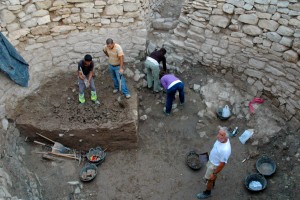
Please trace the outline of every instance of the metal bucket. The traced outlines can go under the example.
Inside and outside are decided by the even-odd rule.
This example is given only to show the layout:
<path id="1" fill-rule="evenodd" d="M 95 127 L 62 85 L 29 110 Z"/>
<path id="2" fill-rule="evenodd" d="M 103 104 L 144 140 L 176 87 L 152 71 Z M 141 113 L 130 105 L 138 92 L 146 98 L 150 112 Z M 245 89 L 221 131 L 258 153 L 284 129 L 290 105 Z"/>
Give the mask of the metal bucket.
<path id="1" fill-rule="evenodd" d="M 256 168 L 258 172 L 264 176 L 270 176 L 275 173 L 276 169 L 276 163 L 269 157 L 265 155 L 263 155 L 263 156 L 259 158 L 256 162 Z"/>
<path id="2" fill-rule="evenodd" d="M 96 147 L 95 149 L 93 148 L 92 147 L 86 155 L 87 159 L 90 163 L 96 164 L 94 165 L 98 165 L 104 162 L 106 155 L 105 151 L 100 147 Z"/>
<path id="3" fill-rule="evenodd" d="M 265 189 L 267 185 L 267 181 L 261 174 L 255 173 L 256 174 L 251 174 L 245 178 L 245 179 L 244 183 L 246 188 L 251 191 L 256 192 L 257 192 L 261 191 Z M 254 181 L 259 182 L 261 184 L 261 188 L 257 189 L 256 189 L 252 187 L 251 188 L 251 183 Z"/>
<path id="4" fill-rule="evenodd" d="M 88 182 L 93 180 L 96 177 L 97 173 L 97 166 L 95 164 L 87 163 L 80 171 L 80 180 L 84 182 Z"/>

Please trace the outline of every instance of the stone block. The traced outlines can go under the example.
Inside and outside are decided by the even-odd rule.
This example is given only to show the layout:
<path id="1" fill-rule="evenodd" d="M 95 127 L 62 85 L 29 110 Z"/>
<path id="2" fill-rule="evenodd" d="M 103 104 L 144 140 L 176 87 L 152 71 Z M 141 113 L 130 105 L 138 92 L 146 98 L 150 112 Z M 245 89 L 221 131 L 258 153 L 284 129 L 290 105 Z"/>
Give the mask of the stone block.
<path id="1" fill-rule="evenodd" d="M 253 47 L 253 43 L 252 39 L 248 38 L 241 38 L 241 44 L 242 44 L 248 47 Z"/>
<path id="2" fill-rule="evenodd" d="M 1 21 L 4 21 L 2 22 L 9 24 L 7 23 L 12 23 L 16 18 L 16 16 L 10 11 L 5 9 L 0 11 L 0 15 Z"/>
<path id="3" fill-rule="evenodd" d="M 51 22 L 50 15 L 46 15 L 46 16 L 41 17 L 37 19 L 38 26 L 39 25 L 43 25 L 48 23 Z"/>
<path id="4" fill-rule="evenodd" d="M 123 15 L 123 6 L 121 5 L 109 5 L 105 7 L 105 11 L 106 15 L 113 16 Z"/>
<path id="5" fill-rule="evenodd" d="M 33 18 L 34 17 L 41 17 L 49 14 L 49 11 L 45 10 L 39 10 L 32 13 Z"/>
<path id="6" fill-rule="evenodd" d="M 75 4 L 75 7 L 80 8 L 93 8 L 94 7 L 94 3 L 90 2 L 86 2 L 88 3 L 79 3 Z"/>
<path id="7" fill-rule="evenodd" d="M 95 0 L 65 0 L 69 3 L 78 3 L 91 2 Z"/>
<path id="8" fill-rule="evenodd" d="M 294 30 L 288 27 L 284 26 L 280 26 L 276 32 L 281 35 L 284 36 L 292 36 L 294 34 Z"/>
<path id="9" fill-rule="evenodd" d="M 35 27 L 30 30 L 30 33 L 33 35 L 42 35 L 49 34 L 50 32 L 50 30 L 48 26 L 37 26 L 39 27 Z"/>
<path id="10" fill-rule="evenodd" d="M 204 42 L 205 41 L 205 37 L 204 36 L 194 32 L 190 30 L 188 30 L 187 33 L 188 38 L 190 38 L 198 42 Z"/>
<path id="11" fill-rule="evenodd" d="M 276 76 L 285 76 L 285 73 L 269 65 L 268 64 L 266 68 L 264 68 L 265 71 L 272 74 Z"/>
<path id="12" fill-rule="evenodd" d="M 238 32 L 232 32 L 230 36 L 232 37 L 241 38 L 248 36 L 244 33 Z"/>
<path id="13" fill-rule="evenodd" d="M 290 19 L 289 21 L 289 25 L 296 26 L 294 27 L 300 28 L 300 20 L 296 19 L 292 18 L 294 19 Z"/>
<path id="14" fill-rule="evenodd" d="M 295 38 L 293 44 L 293 48 L 296 49 L 300 49 L 300 38 Z"/>
<path id="15" fill-rule="evenodd" d="M 226 28 L 229 24 L 230 21 L 229 20 L 227 17 L 219 15 L 212 15 L 210 18 L 209 24 L 213 26 L 221 27 L 222 28 Z"/>
<path id="16" fill-rule="evenodd" d="M 277 12 L 285 14 L 288 14 L 290 10 L 286 8 L 279 8 L 278 7 Z"/>
<path id="17" fill-rule="evenodd" d="M 290 38 L 286 37 L 282 37 L 282 38 L 279 43 L 288 47 L 291 47 L 292 45 L 293 40 Z"/>
<path id="18" fill-rule="evenodd" d="M 240 0 L 226 0 L 226 3 L 231 4 L 235 6 L 240 8 L 244 6 L 245 2 Z"/>
<path id="19" fill-rule="evenodd" d="M 263 29 L 266 29 L 272 31 L 276 31 L 279 26 L 279 25 L 276 21 L 272 20 L 259 20 L 258 26 Z"/>
<path id="20" fill-rule="evenodd" d="M 25 7 L 25 13 L 28 14 L 35 12 L 37 10 L 35 4 L 31 4 L 27 7 Z"/>
<path id="21" fill-rule="evenodd" d="M 263 39 L 260 37 L 256 37 L 253 39 L 253 43 L 259 44 L 263 43 Z"/>
<path id="22" fill-rule="evenodd" d="M 125 2 L 123 3 L 124 11 L 127 12 L 133 12 L 139 10 L 140 6 L 140 4 L 138 3 Z"/>
<path id="23" fill-rule="evenodd" d="M 223 10 L 224 12 L 229 14 L 233 14 L 234 10 L 235 7 L 231 4 L 224 3 L 226 4 L 223 5 Z"/>
<path id="24" fill-rule="evenodd" d="M 257 70 L 247 68 L 244 72 L 245 72 L 245 74 L 250 76 L 253 77 L 260 79 L 263 77 L 263 73 Z"/>
<path id="25" fill-rule="evenodd" d="M 38 10 L 42 9 L 46 10 L 50 8 L 52 3 L 52 1 L 50 0 L 44 0 L 46 1 L 35 2 L 35 4 Z"/>
<path id="26" fill-rule="evenodd" d="M 51 29 L 52 32 L 57 33 L 63 33 L 67 32 L 78 29 L 75 27 L 77 26 L 67 26 L 61 25 L 63 26 L 57 26 Z"/>
<path id="27" fill-rule="evenodd" d="M 257 69 L 263 69 L 264 68 L 266 63 L 262 61 L 254 59 L 255 58 L 250 58 L 249 61 L 249 65 L 252 66 Z"/>
<path id="28" fill-rule="evenodd" d="M 254 0 L 255 3 L 262 4 L 270 4 L 271 0 Z"/>
<path id="29" fill-rule="evenodd" d="M 16 12 L 20 11 L 22 9 L 22 5 L 11 5 L 13 6 L 8 6 L 7 9 L 11 11 Z"/>
<path id="30" fill-rule="evenodd" d="M 289 48 L 285 46 L 275 42 L 273 42 L 271 48 L 273 50 L 277 52 L 282 52 L 287 50 Z"/>
<path id="31" fill-rule="evenodd" d="M 262 30 L 258 27 L 253 25 L 244 25 L 242 28 L 243 32 L 247 34 L 252 36 L 256 36 L 262 34 Z"/>
<path id="32" fill-rule="evenodd" d="M 11 23 L 13 24 L 8 24 L 6 27 L 6 28 L 8 32 L 12 32 L 16 30 L 20 29 L 20 24 L 18 23 Z"/>
<path id="33" fill-rule="evenodd" d="M 254 7 L 255 7 L 257 11 L 262 12 L 267 12 L 269 8 L 269 5 L 265 5 L 255 4 Z"/>
<path id="34" fill-rule="evenodd" d="M 106 5 L 106 1 L 100 0 L 96 0 L 95 2 L 95 6 L 105 6 Z"/>
<path id="35" fill-rule="evenodd" d="M 52 36 L 48 35 L 44 36 L 42 36 L 36 39 L 36 42 L 41 43 L 47 42 L 52 40 L 54 38 Z"/>
<path id="36" fill-rule="evenodd" d="M 203 44 L 202 43 L 201 48 L 200 50 L 205 53 L 209 53 L 207 54 L 212 53 L 212 49 L 211 51 L 212 47 L 212 46 L 208 44 Z"/>
<path id="37" fill-rule="evenodd" d="M 225 49 L 223 49 L 219 47 L 212 47 L 212 52 L 219 55 L 226 55 L 227 54 L 227 50 Z"/>
<path id="38" fill-rule="evenodd" d="M 287 50 L 289 51 L 285 51 L 283 54 L 284 61 L 285 60 L 289 62 L 297 63 L 299 60 L 299 56 L 297 52 L 296 54 L 296 52 L 292 50 Z"/>
<path id="39" fill-rule="evenodd" d="M 22 27 L 24 28 L 28 28 L 35 27 L 37 24 L 37 18 L 32 18 L 30 19 L 29 19 L 25 21 L 22 23 L 21 24 Z"/>
<path id="40" fill-rule="evenodd" d="M 296 3 L 294 4 L 289 4 L 288 8 L 291 10 L 298 11 L 300 11 L 300 3 Z"/>
<path id="41" fill-rule="evenodd" d="M 240 15 L 238 19 L 239 21 L 247 24 L 251 24 L 253 25 L 257 24 L 258 20 L 258 18 L 256 14 L 243 14 L 241 15 Z"/>
<path id="42" fill-rule="evenodd" d="M 272 14 L 268 13 L 256 12 L 257 17 L 261 19 L 265 19 L 270 20 L 272 16 Z"/>
<path id="43" fill-rule="evenodd" d="M 280 41 L 282 37 L 276 32 L 268 32 L 266 35 L 268 39 L 274 42 L 279 42 Z"/>
<path id="44" fill-rule="evenodd" d="M 275 14 L 277 10 L 277 6 L 273 5 L 270 5 L 267 10 L 267 12 L 271 14 Z"/>
<path id="45" fill-rule="evenodd" d="M 277 21 L 279 20 L 281 16 L 280 13 L 276 13 L 278 12 L 274 13 L 271 19 Z"/>
<path id="46" fill-rule="evenodd" d="M 252 10 L 253 6 L 254 5 L 249 4 L 245 4 L 243 7 L 243 9 L 247 10 L 248 11 Z"/>
<path id="47" fill-rule="evenodd" d="M 279 25 L 280 24 L 286 26 L 288 26 L 289 20 L 281 18 L 278 20 Z"/>

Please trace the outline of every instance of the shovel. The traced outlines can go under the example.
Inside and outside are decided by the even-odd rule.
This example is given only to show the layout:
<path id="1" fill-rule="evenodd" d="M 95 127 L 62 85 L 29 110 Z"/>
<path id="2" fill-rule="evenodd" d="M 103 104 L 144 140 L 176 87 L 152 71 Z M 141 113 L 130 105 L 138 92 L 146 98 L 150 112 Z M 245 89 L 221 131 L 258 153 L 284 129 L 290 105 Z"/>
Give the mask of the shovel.
<path id="1" fill-rule="evenodd" d="M 52 147 L 52 152 L 55 152 L 64 153 L 70 150 L 70 148 L 66 147 L 60 143 L 54 141 L 45 136 L 42 135 L 38 133 L 35 133 L 38 135 L 51 142 L 55 144 Z M 40 144 L 46 146 L 46 144 L 36 141 L 34 141 L 35 143 Z"/>
<path id="2" fill-rule="evenodd" d="M 123 76 L 120 72 L 119 83 L 119 91 L 122 92 L 122 76 Z"/>
<path id="3" fill-rule="evenodd" d="M 121 108 L 125 108 L 125 105 L 123 101 L 122 95 L 118 97 L 117 100 Z M 119 81 L 119 90 L 121 94 L 122 92 L 122 76 L 124 75 L 120 74 Z"/>

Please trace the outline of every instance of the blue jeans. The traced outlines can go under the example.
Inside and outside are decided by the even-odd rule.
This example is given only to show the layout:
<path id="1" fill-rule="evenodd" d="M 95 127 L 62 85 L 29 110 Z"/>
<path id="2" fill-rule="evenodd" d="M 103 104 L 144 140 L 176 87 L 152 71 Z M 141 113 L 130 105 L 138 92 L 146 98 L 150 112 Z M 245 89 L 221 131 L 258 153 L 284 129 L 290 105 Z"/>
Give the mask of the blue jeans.
<path id="1" fill-rule="evenodd" d="M 86 84 L 85 86 L 84 80 L 83 80 L 79 78 L 78 77 L 79 85 L 79 94 L 84 94 L 85 88 L 86 90 Z M 96 91 L 95 85 L 94 83 L 94 79 L 92 78 L 91 77 L 90 84 L 91 91 Z"/>
<path id="2" fill-rule="evenodd" d="M 180 83 L 177 83 L 173 86 L 171 88 L 167 89 L 167 93 L 166 108 L 166 113 L 170 113 L 172 108 L 173 99 L 175 98 L 176 91 L 179 91 L 179 95 L 180 103 L 184 103 L 184 84 L 182 82 L 178 82 Z"/>
<path id="3" fill-rule="evenodd" d="M 109 71 L 113 80 L 114 85 L 114 89 L 120 90 L 119 89 L 120 74 L 119 71 L 120 67 L 118 66 L 112 66 L 110 63 L 109 66 Z M 121 82 L 122 82 L 122 86 L 121 90 L 124 95 L 129 95 L 129 92 L 127 88 L 125 80 L 124 75 L 122 75 Z"/>

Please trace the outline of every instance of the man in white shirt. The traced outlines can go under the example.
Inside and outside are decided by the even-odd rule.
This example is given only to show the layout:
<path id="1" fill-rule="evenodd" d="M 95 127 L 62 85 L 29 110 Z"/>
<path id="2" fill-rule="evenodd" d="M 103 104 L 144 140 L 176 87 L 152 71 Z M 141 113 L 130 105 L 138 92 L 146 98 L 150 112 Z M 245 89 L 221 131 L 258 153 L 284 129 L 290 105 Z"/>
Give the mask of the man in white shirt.
<path id="1" fill-rule="evenodd" d="M 229 158 L 231 153 L 231 147 L 230 142 L 228 138 L 228 135 L 225 130 L 221 129 L 220 129 L 217 136 L 217 140 L 214 144 L 209 156 L 209 160 L 206 166 L 207 168 L 204 178 L 207 180 L 207 187 L 205 191 L 197 194 L 197 198 L 200 199 L 205 199 L 209 197 L 211 197 L 211 190 L 217 177 L 217 174 L 223 169 Z"/>

